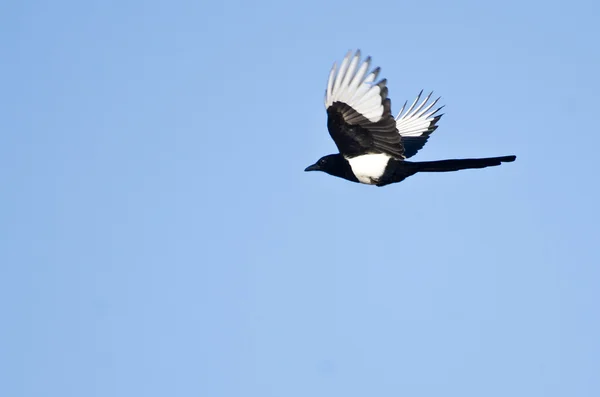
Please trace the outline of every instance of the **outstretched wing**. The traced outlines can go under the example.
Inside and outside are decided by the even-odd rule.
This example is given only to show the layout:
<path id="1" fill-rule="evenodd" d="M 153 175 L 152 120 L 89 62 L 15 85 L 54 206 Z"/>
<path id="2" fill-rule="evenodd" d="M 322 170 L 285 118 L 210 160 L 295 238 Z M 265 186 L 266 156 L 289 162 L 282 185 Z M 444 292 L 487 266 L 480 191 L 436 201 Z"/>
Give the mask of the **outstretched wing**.
<path id="1" fill-rule="evenodd" d="M 361 63 L 361 54 L 359 49 L 353 56 L 351 51 L 347 53 L 339 68 L 334 64 L 330 72 L 325 97 L 325 105 L 328 115 L 328 130 L 340 153 L 348 158 L 369 153 L 384 153 L 399 159 L 405 157 L 401 137 L 397 130 L 396 123 L 391 113 L 391 105 L 385 78 L 376 83 L 374 83 L 381 69 L 377 68 L 368 73 L 371 61 L 370 56 Z"/>
<path id="2" fill-rule="evenodd" d="M 409 158 L 413 156 L 424 146 L 428 139 L 430 134 L 438 128 L 437 123 L 444 114 L 436 115 L 444 106 L 439 107 L 434 110 L 431 110 L 438 102 L 440 98 L 435 99 L 434 101 L 428 104 L 432 94 L 431 92 L 419 105 L 418 103 L 421 97 L 423 91 L 421 91 L 410 107 L 405 112 L 406 101 L 396 118 L 396 127 L 400 136 L 402 137 L 402 143 L 404 147 L 404 157 Z"/>

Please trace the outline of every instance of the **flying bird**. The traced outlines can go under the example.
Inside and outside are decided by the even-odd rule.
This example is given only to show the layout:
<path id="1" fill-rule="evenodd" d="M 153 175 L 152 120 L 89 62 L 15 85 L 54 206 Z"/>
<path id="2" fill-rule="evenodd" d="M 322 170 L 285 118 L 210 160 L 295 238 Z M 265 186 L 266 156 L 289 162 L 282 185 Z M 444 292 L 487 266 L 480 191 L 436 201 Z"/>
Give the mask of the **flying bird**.
<path id="1" fill-rule="evenodd" d="M 370 185 L 383 186 L 399 182 L 419 172 L 444 172 L 497 166 L 504 162 L 511 162 L 517 159 L 515 155 L 498 157 L 415 162 L 405 161 L 416 154 L 425 145 L 430 135 L 438 128 L 437 124 L 442 116 L 439 112 L 443 107 L 435 107 L 440 99 L 431 100 L 431 93 L 420 102 L 422 91 L 408 108 L 405 103 L 395 119 L 391 112 L 391 104 L 385 78 L 376 82 L 380 70 L 379 66 L 368 73 L 372 61 L 370 57 L 361 62 L 361 54 L 359 49 L 356 53 L 348 52 L 339 67 L 334 63 L 329 75 L 325 96 L 325 105 L 328 117 L 328 130 L 340 153 L 323 156 L 314 164 L 307 167 L 304 171 L 320 171 L 351 181 Z"/>

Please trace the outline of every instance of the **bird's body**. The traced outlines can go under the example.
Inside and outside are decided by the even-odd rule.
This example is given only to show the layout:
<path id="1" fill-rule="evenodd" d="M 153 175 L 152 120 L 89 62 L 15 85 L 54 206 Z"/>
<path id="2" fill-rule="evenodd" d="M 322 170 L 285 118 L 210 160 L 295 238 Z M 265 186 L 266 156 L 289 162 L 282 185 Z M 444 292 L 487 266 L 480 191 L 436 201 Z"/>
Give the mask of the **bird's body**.
<path id="1" fill-rule="evenodd" d="M 431 133 L 437 129 L 437 123 L 441 117 L 438 113 L 441 107 L 431 110 L 438 103 L 439 98 L 429 104 L 430 94 L 419 104 L 421 93 L 409 108 L 404 105 L 396 118 L 391 115 L 391 106 L 385 79 L 375 83 L 380 68 L 367 73 L 370 63 L 370 57 L 360 63 L 360 50 L 354 55 L 349 52 L 338 69 L 335 63 L 329 76 L 325 98 L 325 105 L 328 116 L 328 130 L 340 153 L 322 157 L 318 162 L 306 168 L 306 171 L 321 171 L 350 181 L 379 186 L 383 186 L 401 181 L 418 172 L 443 172 L 500 165 L 501 163 L 514 161 L 516 157 L 510 156 L 476 159 L 445 160 L 426 162 L 414 162 L 404 161 L 423 147 Z"/>

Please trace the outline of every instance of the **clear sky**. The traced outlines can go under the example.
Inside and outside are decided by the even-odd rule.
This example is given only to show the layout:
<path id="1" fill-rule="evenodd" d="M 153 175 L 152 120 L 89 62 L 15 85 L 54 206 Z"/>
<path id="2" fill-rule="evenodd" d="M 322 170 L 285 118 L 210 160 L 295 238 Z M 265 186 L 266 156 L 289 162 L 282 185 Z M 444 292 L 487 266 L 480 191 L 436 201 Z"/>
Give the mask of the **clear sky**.
<path id="1" fill-rule="evenodd" d="M 600 396 L 600 260 L 598 148 L 600 136 L 596 120 L 600 95 L 599 4 L 596 0 L 552 1 L 353 1 L 21 1 L 9 0 L 0 4 L 0 395 L 8 397 L 179 396 L 224 397 L 505 396 Z M 415 160 L 517 154 L 517 161 L 500 167 L 454 173 L 416 175 L 399 184 L 381 188 L 355 184 L 320 173 L 304 173 L 303 168 L 336 149 L 327 132 L 323 98 L 329 67 L 355 47 L 372 56 L 387 80 L 394 112 L 423 89 L 437 92 L 446 106 L 439 128 Z"/>

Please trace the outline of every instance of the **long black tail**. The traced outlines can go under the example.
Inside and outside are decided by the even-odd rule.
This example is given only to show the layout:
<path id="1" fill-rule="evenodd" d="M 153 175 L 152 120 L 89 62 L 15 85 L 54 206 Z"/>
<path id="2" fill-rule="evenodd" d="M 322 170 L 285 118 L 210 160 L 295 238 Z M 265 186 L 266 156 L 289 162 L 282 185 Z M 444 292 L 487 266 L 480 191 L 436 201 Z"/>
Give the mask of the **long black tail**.
<path id="1" fill-rule="evenodd" d="M 396 160 L 391 160 L 388 164 L 389 171 L 387 170 L 383 178 L 378 181 L 377 186 L 384 186 L 393 183 L 399 182 L 419 172 L 443 172 L 456 171 L 466 169 L 472 169 L 483 168 L 493 166 L 497 166 L 504 162 L 512 162 L 516 160 L 516 155 L 486 158 L 468 159 L 457 159 L 422 162 L 415 162 Z"/>
<path id="2" fill-rule="evenodd" d="M 456 171 L 466 169 L 474 169 L 500 165 L 504 162 L 513 162 L 516 158 L 516 156 L 512 155 L 510 156 L 494 157 L 488 158 L 466 159 L 457 159 L 422 162 L 410 162 L 411 166 L 417 172 L 443 172 Z"/>

